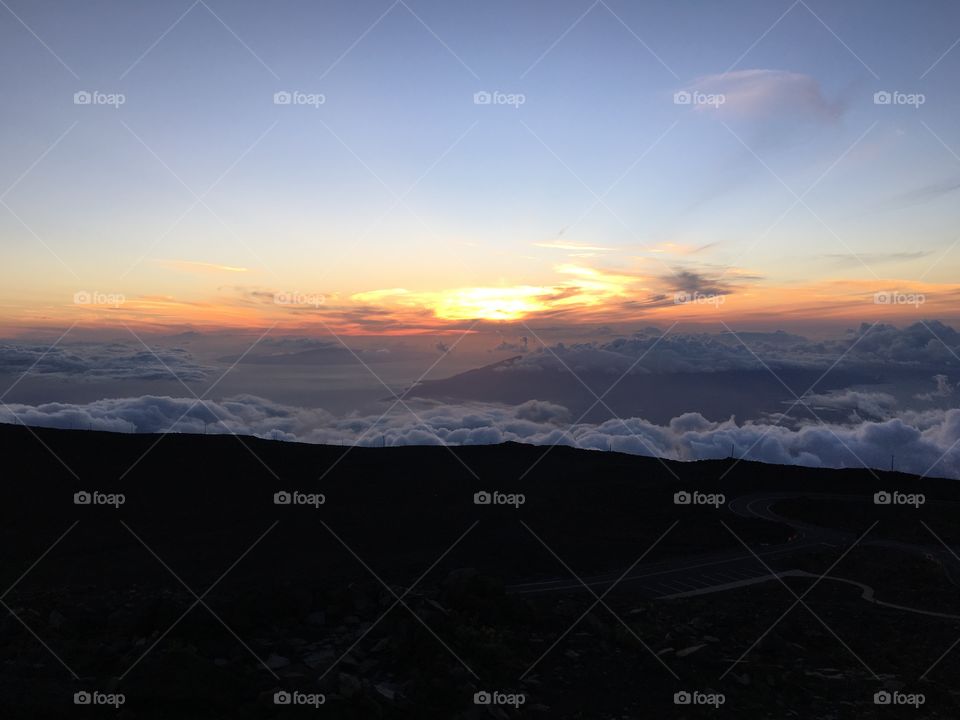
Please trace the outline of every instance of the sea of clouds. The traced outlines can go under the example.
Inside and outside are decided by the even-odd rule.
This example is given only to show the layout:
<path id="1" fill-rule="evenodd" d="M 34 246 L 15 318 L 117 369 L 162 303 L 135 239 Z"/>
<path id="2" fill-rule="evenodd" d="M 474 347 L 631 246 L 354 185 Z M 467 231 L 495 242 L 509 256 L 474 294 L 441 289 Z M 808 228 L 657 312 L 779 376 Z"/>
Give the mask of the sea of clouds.
<path id="1" fill-rule="evenodd" d="M 758 422 L 711 421 L 696 413 L 686 413 L 661 426 L 636 417 L 614 418 L 598 424 L 571 423 L 570 411 L 560 405 L 536 400 L 513 406 L 478 403 L 448 404 L 426 401 L 396 403 L 386 414 L 336 416 L 324 410 L 285 405 L 252 395 L 239 395 L 214 401 L 191 398 L 146 395 L 138 397 L 105 399 L 83 404 L 51 403 L 36 405 L 9 404 L 0 406 L 0 422 L 49 427 L 144 433 L 232 433 L 286 441 L 367 446 L 428 445 L 480 445 L 512 441 L 540 445 L 557 444 L 681 460 L 716 459 L 730 456 L 771 463 L 834 468 L 890 468 L 892 458 L 898 470 L 929 476 L 960 478 L 960 409 L 907 411 L 883 419 L 840 424 L 812 423 L 788 427 L 774 418 Z M 893 410 L 880 399 L 869 396 L 853 400 L 876 405 L 877 412 L 889 414 Z"/>

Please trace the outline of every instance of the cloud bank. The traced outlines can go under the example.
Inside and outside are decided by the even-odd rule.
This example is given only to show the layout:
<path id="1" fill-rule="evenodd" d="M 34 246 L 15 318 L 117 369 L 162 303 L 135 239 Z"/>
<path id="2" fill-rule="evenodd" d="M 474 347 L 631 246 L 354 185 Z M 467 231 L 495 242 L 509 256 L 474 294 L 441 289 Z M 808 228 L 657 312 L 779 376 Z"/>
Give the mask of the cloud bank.
<path id="1" fill-rule="evenodd" d="M 938 321 L 928 320 L 901 329 L 889 324 L 862 324 L 842 338 L 819 341 L 784 332 L 671 333 L 664 336 L 662 329 L 654 328 L 609 341 L 568 344 L 559 344 L 527 354 L 522 360 L 503 367 L 502 372 L 511 372 L 563 368 L 565 364 L 575 371 L 604 371 L 617 375 L 632 367 L 632 372 L 676 373 L 789 368 L 830 368 L 842 358 L 836 367 L 934 369 L 938 372 L 960 368 L 960 334 L 953 328 Z"/>
<path id="2" fill-rule="evenodd" d="M 0 347 L 0 373 L 23 373 L 28 371 L 32 374 L 96 380 L 168 380 L 172 378 L 171 371 L 184 382 L 203 381 L 207 376 L 209 370 L 195 361 L 186 349 L 178 348 L 156 348 L 152 353 L 141 346 L 116 343 L 74 343 L 67 346 L 56 346 L 15 343 L 2 343 Z"/>
<path id="3" fill-rule="evenodd" d="M 894 455 L 897 470 L 960 479 L 960 409 L 907 412 L 899 417 L 848 424 L 811 424 L 788 429 L 770 421 L 738 423 L 733 419 L 713 423 L 697 413 L 686 413 L 661 426 L 636 417 L 569 426 L 570 413 L 561 405 L 535 400 L 515 406 L 475 403 L 452 405 L 421 401 L 411 405 L 412 413 L 399 406 L 386 417 L 353 415 L 339 418 L 323 410 L 284 405 L 248 394 L 200 404 L 191 398 L 149 396 L 107 399 L 81 405 L 60 403 L 0 406 L 0 422 L 20 422 L 37 426 L 131 432 L 235 433 L 289 441 L 366 446 L 429 445 L 479 445 L 512 441 L 540 445 L 556 444 L 681 460 L 720 459 L 732 456 L 769 463 L 836 468 L 888 468 Z M 833 398 L 837 402 L 853 402 L 857 399 Z"/>

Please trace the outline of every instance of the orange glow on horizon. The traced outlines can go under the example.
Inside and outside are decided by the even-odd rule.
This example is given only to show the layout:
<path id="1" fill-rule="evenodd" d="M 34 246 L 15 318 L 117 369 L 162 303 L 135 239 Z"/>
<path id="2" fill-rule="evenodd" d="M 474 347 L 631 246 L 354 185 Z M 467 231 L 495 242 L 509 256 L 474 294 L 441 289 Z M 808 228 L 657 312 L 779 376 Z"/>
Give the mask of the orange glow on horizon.
<path id="1" fill-rule="evenodd" d="M 878 321 L 908 323 L 926 319 L 955 320 L 960 316 L 960 285 L 886 280 L 831 280 L 818 283 L 775 286 L 760 282 L 731 284 L 725 293 L 715 295 L 673 291 L 664 279 L 612 273 L 570 264 L 554 269 L 564 279 L 553 285 L 515 285 L 466 287 L 420 292 L 397 288 L 368 291 L 347 296 L 303 294 L 304 303 L 289 303 L 290 294 L 257 289 L 227 288 L 214 297 L 187 299 L 155 295 L 99 298 L 97 294 L 79 301 L 42 304 L 8 304 L 3 331 L 16 335 L 32 329 L 77 326 L 90 328 L 139 327 L 149 331 L 211 331 L 274 327 L 280 332 L 311 332 L 329 330 L 346 335 L 417 335 L 462 331 L 470 322 L 503 323 L 548 322 L 573 326 L 601 325 L 634 327 L 645 322 L 741 323 L 746 322 L 784 325 L 815 320 L 851 323 Z M 737 282 L 739 277 L 732 273 L 728 281 Z"/>

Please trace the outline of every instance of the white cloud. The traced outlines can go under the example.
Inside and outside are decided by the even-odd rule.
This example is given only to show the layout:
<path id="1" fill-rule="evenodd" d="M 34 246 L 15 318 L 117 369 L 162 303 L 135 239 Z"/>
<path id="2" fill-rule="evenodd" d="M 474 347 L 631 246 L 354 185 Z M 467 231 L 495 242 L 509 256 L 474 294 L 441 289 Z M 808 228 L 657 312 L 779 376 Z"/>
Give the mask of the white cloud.
<path id="1" fill-rule="evenodd" d="M 808 118 L 825 120 L 838 117 L 841 109 L 836 103 L 832 103 L 824 97 L 819 82 L 809 75 L 781 70 L 763 69 L 748 69 L 722 74 L 703 76 L 694 81 L 687 89 L 711 95 L 722 95 L 725 100 L 719 108 L 721 112 L 748 117 L 791 116 L 796 119 Z"/>
<path id="2" fill-rule="evenodd" d="M 448 444 L 478 445 L 512 441 L 543 445 L 560 444 L 682 460 L 721 459 L 732 455 L 763 462 L 821 467 L 889 467 L 892 454 L 896 456 L 897 469 L 913 473 L 960 478 L 960 409 L 908 413 L 901 417 L 855 424 L 809 425 L 794 429 L 763 423 L 712 422 L 696 413 L 688 413 L 660 426 L 639 418 L 612 419 L 598 424 L 578 424 L 568 429 L 566 408 L 537 400 L 513 407 L 483 403 L 453 405 L 423 401 L 413 405 L 418 417 L 400 408 L 388 417 L 364 416 L 336 417 L 323 410 L 282 405 L 248 394 L 199 405 L 193 399 L 151 396 L 102 400 L 84 405 L 53 403 L 36 406 L 12 405 L 0 410 L 0 422 L 22 422 L 39 426 L 150 433 L 168 431 L 246 434 L 315 443 L 375 445 Z"/>

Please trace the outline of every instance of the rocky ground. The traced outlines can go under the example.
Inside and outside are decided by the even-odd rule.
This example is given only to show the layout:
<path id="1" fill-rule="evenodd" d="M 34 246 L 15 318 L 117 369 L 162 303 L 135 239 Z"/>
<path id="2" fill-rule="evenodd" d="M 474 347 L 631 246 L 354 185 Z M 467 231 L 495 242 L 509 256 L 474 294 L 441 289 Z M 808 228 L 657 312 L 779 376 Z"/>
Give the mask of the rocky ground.
<path id="1" fill-rule="evenodd" d="M 960 664 L 948 657 L 921 681 L 920 676 L 960 633 L 960 622 L 884 610 L 863 601 L 855 589 L 824 582 L 781 621 L 766 632 L 795 600 L 777 581 L 723 593 L 676 600 L 638 600 L 628 588 L 613 591 L 599 606 L 587 591 L 517 597 L 505 593 L 501 581 L 463 568 L 408 594 L 399 586 L 388 589 L 373 581 L 323 590 L 249 591 L 241 597 L 205 599 L 216 616 L 198 604 L 171 629 L 196 598 L 172 587 L 138 588 L 105 596 L 96 586 L 5 600 L 80 677 L 75 681 L 11 614 L 0 625 L 1 694 L 8 708 L 19 708 L 32 717 L 63 717 L 65 711 L 85 712 L 73 704 L 73 692 L 93 689 L 125 696 L 116 716 L 124 718 L 263 718 L 317 715 L 340 718 L 588 718 L 697 717 L 715 712 L 710 708 L 675 705 L 674 693 L 685 691 L 724 695 L 719 711 L 741 717 L 776 718 L 890 717 L 891 708 L 874 704 L 874 692 L 924 693 L 925 703 L 916 717 L 951 718 L 960 713 L 960 694 L 952 680 Z M 474 704 L 474 694 L 484 691 L 524 695 L 521 706 Z M 283 690 L 324 703 L 317 708 L 275 705 L 274 694 Z M 800 596 L 812 581 L 791 578 L 787 584 Z"/>
<path id="2" fill-rule="evenodd" d="M 168 437 L 136 472 L 122 475 L 154 438 L 42 431 L 46 448 L 0 427 L 10 479 L 0 486 L 0 610 L 0 718 L 120 717 L 126 719 L 308 717 L 484 720 L 527 717 L 626 720 L 654 717 L 821 718 L 958 717 L 960 652 L 947 652 L 960 636 L 960 620 L 889 609 L 863 600 L 860 588 L 825 579 L 804 596 L 814 580 L 798 576 L 696 597 L 658 600 L 627 582 L 599 599 L 583 587 L 523 596 L 506 591 L 515 582 L 623 570 L 675 523 L 647 560 L 661 562 L 739 546 L 729 529 L 755 549 L 784 543 L 795 531 L 781 524 L 739 517 L 725 508 L 679 508 L 671 501 L 678 488 L 714 490 L 731 463 L 671 464 L 671 472 L 656 460 L 558 448 L 522 478 L 543 449 L 518 446 L 462 449 L 462 457 L 479 475 L 471 478 L 445 448 L 360 449 L 335 466 L 343 450 L 249 440 L 262 464 L 233 438 Z M 850 551 L 830 574 L 871 585 L 878 599 L 936 612 L 960 615 L 957 591 L 940 558 L 864 544 Z M 744 463 L 725 476 L 721 489 L 730 496 L 800 486 L 868 495 L 880 487 L 869 473 L 799 470 Z M 948 539 L 958 535 L 949 508 L 955 485 L 883 474 L 882 485 L 914 483 L 932 498 L 922 516 Z M 775 510 L 860 532 L 872 522 L 869 505 L 818 509 L 805 501 L 786 501 Z M 914 510 L 883 514 L 881 539 L 924 537 Z M 793 567 L 819 576 L 847 549 L 823 545 L 791 562 Z M 274 506 L 273 493 L 292 487 L 327 494 L 323 509 Z M 485 488 L 524 492 L 528 502 L 520 509 L 473 505 L 473 493 Z M 120 508 L 76 506 L 73 493 L 93 488 L 125 492 L 128 501 Z M 877 692 L 890 693 L 891 705 L 875 704 Z M 49 450 L 77 472 L 73 478 Z"/>

